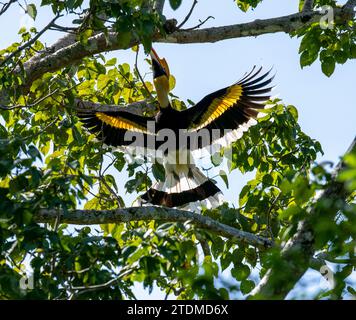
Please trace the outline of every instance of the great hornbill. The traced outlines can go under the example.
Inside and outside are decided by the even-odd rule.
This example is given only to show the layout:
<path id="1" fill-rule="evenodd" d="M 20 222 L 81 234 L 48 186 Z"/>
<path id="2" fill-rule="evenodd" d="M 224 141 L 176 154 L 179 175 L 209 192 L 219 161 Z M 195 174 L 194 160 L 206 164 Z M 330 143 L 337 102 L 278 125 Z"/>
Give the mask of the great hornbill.
<path id="1" fill-rule="evenodd" d="M 262 68 L 256 69 L 255 67 L 240 80 L 232 85 L 216 91 L 206 96 L 194 106 L 182 111 L 175 110 L 171 105 L 169 98 L 169 82 L 170 72 L 165 59 L 161 59 L 153 49 L 150 54 L 152 63 L 154 85 L 156 90 L 159 110 L 154 117 L 135 114 L 125 110 L 105 112 L 95 111 L 84 111 L 77 113 L 87 129 L 106 144 L 117 147 L 132 145 L 132 141 L 126 139 L 125 134 L 130 133 L 140 133 L 144 138 L 141 142 L 141 147 L 148 148 L 148 139 L 159 137 L 163 129 L 170 129 L 177 137 L 173 152 L 164 154 L 165 162 L 165 182 L 156 182 L 141 198 L 145 202 L 170 207 L 182 207 L 194 202 L 204 200 L 208 206 L 215 206 L 221 203 L 220 189 L 196 167 L 190 156 L 184 158 L 188 161 L 166 161 L 173 158 L 177 160 L 177 155 L 181 155 L 183 150 L 189 154 L 194 150 L 203 148 L 223 139 L 229 143 L 239 139 L 258 115 L 258 110 L 264 108 L 265 103 L 270 97 L 271 87 L 267 87 L 272 81 L 274 77 L 268 77 L 270 71 L 261 74 Z M 180 140 L 178 132 L 181 130 L 197 136 L 184 144 Z M 154 139 L 153 149 L 158 149 L 165 139 Z M 200 138 L 203 131 L 208 133 L 207 137 Z M 154 130 L 149 126 L 150 120 L 154 125 Z M 226 133 L 227 128 L 230 132 Z M 194 139 L 195 143 L 191 143 Z"/>

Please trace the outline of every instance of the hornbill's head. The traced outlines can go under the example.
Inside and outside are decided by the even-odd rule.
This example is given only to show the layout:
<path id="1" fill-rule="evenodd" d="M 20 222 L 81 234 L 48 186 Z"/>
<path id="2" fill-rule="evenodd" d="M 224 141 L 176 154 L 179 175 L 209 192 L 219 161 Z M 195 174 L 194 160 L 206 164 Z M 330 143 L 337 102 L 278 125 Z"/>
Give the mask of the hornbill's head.
<path id="1" fill-rule="evenodd" d="M 160 59 L 155 50 L 152 49 L 150 54 L 152 62 L 153 75 L 153 79 L 154 85 L 156 89 L 157 94 L 157 98 L 161 108 L 165 108 L 169 106 L 169 101 L 168 97 L 169 89 L 169 80 L 170 74 L 168 64 L 164 58 Z"/>

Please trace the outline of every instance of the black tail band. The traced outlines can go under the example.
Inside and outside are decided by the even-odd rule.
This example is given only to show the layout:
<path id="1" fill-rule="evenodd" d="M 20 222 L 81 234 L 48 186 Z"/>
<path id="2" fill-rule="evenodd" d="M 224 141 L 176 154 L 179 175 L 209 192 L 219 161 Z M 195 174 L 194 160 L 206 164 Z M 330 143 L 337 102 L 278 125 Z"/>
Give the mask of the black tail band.
<path id="1" fill-rule="evenodd" d="M 141 196 L 142 199 L 154 205 L 159 205 L 167 207 L 178 207 L 186 204 L 192 202 L 200 201 L 214 195 L 221 190 L 210 180 L 208 180 L 196 188 L 176 193 L 169 193 L 151 188 L 145 194 Z"/>

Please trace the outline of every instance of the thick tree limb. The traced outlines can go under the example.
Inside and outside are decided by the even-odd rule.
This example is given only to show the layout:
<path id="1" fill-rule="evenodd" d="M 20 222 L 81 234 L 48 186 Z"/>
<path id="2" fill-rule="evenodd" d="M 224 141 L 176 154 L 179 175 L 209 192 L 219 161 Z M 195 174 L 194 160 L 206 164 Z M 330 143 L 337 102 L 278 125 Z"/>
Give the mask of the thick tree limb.
<path id="1" fill-rule="evenodd" d="M 131 48 L 135 44 L 137 44 L 137 40 L 133 39 L 130 43 L 123 44 L 120 40 L 120 35 L 114 32 L 109 32 L 107 36 L 101 33 L 88 39 L 88 43 L 85 45 L 79 42 L 75 42 L 68 46 L 62 47 L 58 50 L 40 59 L 32 59 L 24 63 L 25 78 L 27 88 L 35 80 L 42 76 L 45 72 L 52 72 L 58 70 L 74 63 L 84 58 L 85 57 L 94 55 L 94 54 L 110 50 L 123 49 Z M 70 36 L 63 41 L 70 41 Z"/>
<path id="2" fill-rule="evenodd" d="M 197 227 L 213 232 L 219 235 L 236 241 L 241 242 L 257 247 L 264 248 L 268 248 L 273 246 L 272 241 L 266 238 L 233 228 L 233 227 L 220 223 L 209 217 L 187 211 L 161 207 L 148 206 L 146 207 L 135 207 L 112 210 L 74 210 L 67 213 L 53 209 L 42 209 L 34 215 L 35 222 L 44 223 L 53 222 L 59 215 L 61 223 L 81 225 L 85 225 L 128 222 L 133 221 L 145 221 L 156 220 L 168 222 L 185 222 L 189 221 Z"/>
<path id="3" fill-rule="evenodd" d="M 154 112 L 156 109 L 156 104 L 144 100 L 121 106 L 122 105 L 105 104 L 88 101 L 84 101 L 76 98 L 75 102 L 76 106 L 76 110 L 81 111 L 86 111 L 86 110 L 106 112 L 109 111 L 115 111 L 122 110 L 129 111 L 136 114 L 141 115 L 146 112 Z"/>
<path id="4" fill-rule="evenodd" d="M 302 11 L 303 10 L 305 12 L 312 11 L 314 3 L 314 0 L 305 0 L 303 7 Z"/>
<path id="5" fill-rule="evenodd" d="M 283 299 L 289 292 L 293 288 L 295 284 L 307 270 L 310 265 L 310 262 L 315 252 L 314 244 L 315 232 L 313 227 L 321 216 L 325 217 L 325 212 L 318 207 L 317 203 L 324 201 L 329 201 L 331 206 L 335 206 L 335 211 L 330 219 L 334 219 L 338 209 L 337 203 L 341 201 L 345 202 L 349 193 L 344 187 L 343 183 L 337 181 L 337 176 L 344 167 L 342 160 L 336 167 L 333 174 L 333 178 L 329 185 L 317 200 L 306 218 L 299 223 L 297 231 L 294 236 L 290 239 L 282 250 L 279 262 L 284 266 L 285 272 L 280 272 L 281 267 L 269 269 L 256 288 L 251 293 L 251 298 L 260 299 Z M 355 137 L 346 154 L 350 152 L 356 152 L 356 137 Z"/>
<path id="6" fill-rule="evenodd" d="M 153 37 L 153 41 L 157 42 L 172 43 L 201 43 L 214 42 L 234 38 L 247 37 L 280 32 L 289 33 L 295 31 L 304 26 L 307 26 L 320 20 L 323 14 L 317 11 L 310 12 L 301 12 L 285 16 L 226 26 L 207 28 L 187 31 L 179 30 L 172 33 L 165 37 L 158 33 Z M 138 40 L 134 36 L 129 43 L 123 43 L 120 39 L 120 34 L 113 32 L 109 32 L 107 36 L 101 33 L 89 38 L 87 46 L 75 41 L 75 36 L 71 35 L 64 38 L 54 46 L 49 48 L 56 52 L 46 54 L 40 58 L 33 58 L 24 64 L 25 77 L 26 87 L 29 87 L 32 82 L 47 72 L 55 71 L 81 60 L 83 58 L 97 53 L 128 48 L 138 44 Z M 344 8 L 334 8 L 334 20 L 336 24 L 341 24 L 353 19 L 355 15 L 354 8 L 356 5 L 355 0 L 351 0 L 345 4 Z"/>
<path id="7" fill-rule="evenodd" d="M 51 54 L 52 54 L 61 49 L 69 46 L 73 44 L 77 41 L 77 35 L 72 33 L 69 33 L 59 39 L 53 44 L 45 49 L 44 52 L 39 53 L 34 56 L 26 62 L 27 65 L 31 65 L 34 61 L 39 60 Z"/>
<path id="8" fill-rule="evenodd" d="M 188 31 L 178 31 L 163 39 L 157 39 L 156 42 L 181 43 L 194 43 L 215 42 L 228 39 L 245 37 L 258 36 L 265 34 L 277 33 L 279 32 L 290 33 L 304 27 L 320 21 L 320 19 L 325 15 L 318 11 L 314 11 L 310 12 L 302 12 L 275 18 L 260 20 L 256 20 L 252 22 L 225 26 L 208 28 Z M 354 17 L 353 6 L 349 7 L 339 8 L 334 8 L 335 21 L 338 25 L 344 23 Z"/>
<path id="9" fill-rule="evenodd" d="M 165 0 L 156 0 L 154 4 L 154 8 L 158 13 L 162 14 L 163 13 L 164 3 L 165 5 Z"/>
<path id="10" fill-rule="evenodd" d="M 344 6 L 345 9 L 350 10 L 354 10 L 354 9 L 356 6 L 356 0 L 348 0 Z"/>

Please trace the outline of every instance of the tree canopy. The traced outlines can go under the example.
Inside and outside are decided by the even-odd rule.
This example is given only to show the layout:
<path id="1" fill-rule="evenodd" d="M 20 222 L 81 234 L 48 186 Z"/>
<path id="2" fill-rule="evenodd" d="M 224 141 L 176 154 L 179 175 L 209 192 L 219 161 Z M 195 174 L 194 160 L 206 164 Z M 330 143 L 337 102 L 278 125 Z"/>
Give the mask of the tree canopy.
<path id="1" fill-rule="evenodd" d="M 327 290 L 320 290 L 315 298 L 343 298 L 346 294 L 355 295 L 355 289 L 347 279 L 355 269 L 356 204 L 356 148 L 354 139 L 338 164 L 332 169 L 326 162 L 316 163 L 317 156 L 323 152 L 320 143 L 304 133 L 298 122 L 298 109 L 278 99 L 271 100 L 254 126 L 221 154 L 210 158 L 211 167 L 219 167 L 228 153 L 228 173 L 220 170 L 220 177 L 229 187 L 229 173 L 235 170 L 245 173 L 252 172 L 255 176 L 235 194 L 239 199 L 238 208 L 226 203 L 216 209 L 191 212 L 161 207 L 129 207 L 128 195 L 145 192 L 155 179 L 162 180 L 162 167 L 148 163 L 130 162 L 122 152 L 102 144 L 84 130 L 76 115 L 78 110 L 115 110 L 128 107 L 139 113 L 154 113 L 156 108 L 156 93 L 151 82 L 143 78 L 137 66 L 105 58 L 103 52 L 129 49 L 137 57 L 138 50 L 149 52 L 154 42 L 179 44 L 202 43 L 281 32 L 300 38 L 300 67 L 320 62 L 322 72 L 330 78 L 338 65 L 356 57 L 355 0 L 340 2 L 332 0 L 300 1 L 299 11 L 291 15 L 231 25 L 204 28 L 204 21 L 192 28 L 184 28 L 192 12 L 198 8 L 195 0 L 186 18 L 180 22 L 164 15 L 164 5 L 177 10 L 183 0 L 131 1 L 66 1 L 44 0 L 37 4 L 12 0 L 0 5 L 0 22 L 11 6 L 21 6 L 31 18 L 36 19 L 38 6 L 51 8 L 52 14 L 43 30 L 20 28 L 21 41 L 0 50 L 0 296 L 4 299 L 134 299 L 133 289 L 139 282 L 149 291 L 157 287 L 171 297 L 182 299 L 227 299 L 237 297 L 253 299 L 284 299 L 309 268 L 319 271 L 330 262 L 339 264 L 339 269 L 334 275 L 335 284 Z M 236 10 L 248 11 L 257 7 L 263 0 L 236 0 Z M 51 29 L 59 32 L 58 40 L 47 48 L 40 38 Z M 180 110 L 190 105 L 171 93 L 172 104 Z M 72 24 L 61 25 L 61 17 L 73 16 Z M 130 180 L 118 181 L 120 172 L 127 172 Z M 32 270 L 28 284 L 23 285 L 28 267 Z M 175 86 L 175 78 L 171 77 L 171 88 Z M 228 278 L 220 276 L 224 270 Z"/>

